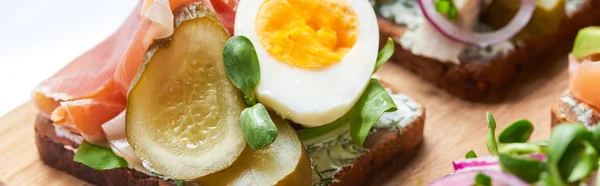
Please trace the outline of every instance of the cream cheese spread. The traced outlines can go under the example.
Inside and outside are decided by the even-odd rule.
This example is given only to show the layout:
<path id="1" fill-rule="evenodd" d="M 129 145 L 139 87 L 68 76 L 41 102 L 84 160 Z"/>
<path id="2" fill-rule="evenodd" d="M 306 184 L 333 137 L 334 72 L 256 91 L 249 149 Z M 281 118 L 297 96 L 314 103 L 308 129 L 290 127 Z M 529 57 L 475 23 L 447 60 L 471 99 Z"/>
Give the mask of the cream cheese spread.
<path id="1" fill-rule="evenodd" d="M 574 98 L 570 92 L 566 92 L 561 98 L 560 101 L 568 105 L 570 111 L 576 113 L 577 115 L 577 121 L 581 122 L 587 128 L 591 130 L 595 130 L 595 124 L 592 120 L 594 109 L 586 104 L 578 101 Z M 566 117 L 564 113 L 560 113 L 562 118 Z"/>
<path id="2" fill-rule="evenodd" d="M 375 129 L 401 129 L 408 126 L 412 122 L 418 118 L 421 114 L 421 105 L 420 105 L 405 94 L 393 94 L 390 89 L 386 89 L 391 96 L 398 108 L 398 110 L 394 112 L 387 112 L 381 115 L 378 121 L 374 124 Z"/>
<path id="3" fill-rule="evenodd" d="M 65 138 L 78 144 L 81 144 L 83 141 L 84 140 L 82 136 L 80 135 L 74 134 L 69 131 L 66 129 L 60 126 L 56 126 L 54 127 L 56 135 L 59 137 Z M 72 146 L 71 148 L 73 148 Z"/>
<path id="4" fill-rule="evenodd" d="M 353 165 L 368 149 L 363 148 L 353 144 L 349 134 L 348 127 L 335 134 L 329 134 L 334 136 L 318 142 L 310 144 L 306 144 L 308 154 L 312 162 L 313 172 L 313 186 L 327 185 L 338 181 L 333 178 L 336 173 L 344 167 Z M 410 125 L 414 121 L 421 115 L 422 109 L 420 105 L 404 94 L 390 94 L 398 108 L 395 112 L 384 113 L 373 127 L 372 131 L 384 129 L 387 130 L 396 130 L 401 133 L 403 127 Z"/>

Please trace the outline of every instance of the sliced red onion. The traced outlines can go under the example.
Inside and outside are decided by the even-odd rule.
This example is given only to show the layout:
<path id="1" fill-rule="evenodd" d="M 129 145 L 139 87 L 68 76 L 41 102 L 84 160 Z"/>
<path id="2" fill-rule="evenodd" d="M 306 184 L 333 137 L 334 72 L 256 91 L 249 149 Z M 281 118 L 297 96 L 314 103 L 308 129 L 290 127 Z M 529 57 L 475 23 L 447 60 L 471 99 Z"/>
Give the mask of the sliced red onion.
<path id="1" fill-rule="evenodd" d="M 477 170 L 501 170 L 501 167 L 499 165 L 499 159 L 494 156 L 483 156 L 483 157 L 464 159 L 458 159 L 453 161 L 453 168 L 456 173 L 463 172 L 467 172 Z M 535 159 L 541 161 L 546 161 L 547 157 L 545 154 L 535 153 L 537 154 L 531 154 L 525 155 L 525 157 Z"/>
<path id="2" fill-rule="evenodd" d="M 475 171 L 465 172 L 454 174 L 449 175 L 440 179 L 429 184 L 429 186 L 470 186 L 474 184 L 475 180 L 475 176 L 480 172 L 490 177 L 492 181 L 492 185 L 497 186 L 505 186 L 503 185 L 512 186 L 528 186 L 529 184 L 517 177 L 511 174 L 496 170 L 482 170 L 480 171 Z"/>
<path id="3" fill-rule="evenodd" d="M 507 25 L 500 29 L 492 32 L 477 33 L 470 30 L 462 29 L 451 22 L 443 15 L 437 12 L 435 7 L 434 0 L 419 0 L 419 4 L 423 13 L 428 21 L 441 33 L 451 39 L 463 43 L 483 47 L 509 40 L 511 38 L 526 26 L 530 19 L 536 7 L 535 0 L 521 0 L 520 8 L 514 17 Z"/>
<path id="4" fill-rule="evenodd" d="M 538 160 L 543 162 L 547 160 L 547 155 L 545 154 L 540 153 L 537 153 L 533 154 L 528 154 L 524 156 L 526 157 Z"/>
<path id="5" fill-rule="evenodd" d="M 482 157 L 465 159 L 458 159 L 453 161 L 453 165 L 455 172 L 467 172 L 475 170 L 501 170 L 498 158 L 494 156 L 486 156 Z"/>

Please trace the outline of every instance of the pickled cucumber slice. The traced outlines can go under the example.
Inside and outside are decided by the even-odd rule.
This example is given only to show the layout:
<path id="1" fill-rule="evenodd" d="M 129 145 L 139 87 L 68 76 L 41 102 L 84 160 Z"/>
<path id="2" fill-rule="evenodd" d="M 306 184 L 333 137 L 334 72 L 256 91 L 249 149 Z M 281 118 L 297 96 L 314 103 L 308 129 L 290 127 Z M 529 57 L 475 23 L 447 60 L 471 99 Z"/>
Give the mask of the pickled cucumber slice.
<path id="1" fill-rule="evenodd" d="M 245 106 L 241 93 L 231 84 L 226 74 L 222 57 L 223 48 L 229 36 L 225 29 L 206 7 L 198 3 L 179 8 L 175 15 L 177 27 L 168 45 L 160 45 L 150 57 L 129 93 L 126 117 L 126 132 L 128 141 L 143 163 L 153 171 L 173 179 L 182 180 L 191 180 L 228 168 L 239 156 L 245 147 L 245 140 L 240 124 L 240 115 Z"/>
<path id="2" fill-rule="evenodd" d="M 592 27 L 587 27 L 579 31 L 574 43 L 573 50 L 572 48 L 572 53 L 576 58 L 581 59 L 589 57 L 595 55 L 600 54 L 600 27 L 596 26 L 590 26 Z"/>
<path id="3" fill-rule="evenodd" d="M 197 181 L 200 185 L 213 185 L 217 186 L 226 185 L 242 186 L 251 185 L 311 185 L 312 179 L 312 172 L 308 157 L 301 143 L 294 130 L 287 121 L 276 115 L 271 114 L 271 117 L 278 129 L 279 133 L 275 141 L 271 144 L 260 150 L 254 150 L 248 147 L 244 150 L 242 154 L 234 164 L 225 170 L 199 178 Z"/>
<path id="4" fill-rule="evenodd" d="M 565 0 L 536 0 L 536 8 L 529 23 L 518 33 L 513 38 L 517 40 L 522 40 L 552 33 L 557 30 L 564 16 L 566 15 L 565 10 Z M 517 11 L 519 10 L 520 0 L 494 0 L 488 7 L 488 8 L 484 13 L 485 22 L 495 29 L 499 29 L 505 26 L 515 16 Z"/>

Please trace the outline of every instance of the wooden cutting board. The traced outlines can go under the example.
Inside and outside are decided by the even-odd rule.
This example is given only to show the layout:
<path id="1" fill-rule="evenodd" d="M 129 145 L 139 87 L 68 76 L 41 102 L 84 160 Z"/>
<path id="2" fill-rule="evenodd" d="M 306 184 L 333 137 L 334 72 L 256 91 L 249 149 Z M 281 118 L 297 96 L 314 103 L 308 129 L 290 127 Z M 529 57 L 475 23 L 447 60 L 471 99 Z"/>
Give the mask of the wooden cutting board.
<path id="1" fill-rule="evenodd" d="M 556 100 L 567 87 L 567 58 L 563 57 L 543 71 L 519 79 L 515 89 L 509 93 L 509 98 L 500 103 L 473 103 L 458 99 L 431 85 L 393 63 L 387 64 L 380 70 L 379 75 L 386 82 L 424 104 L 427 110 L 426 117 L 425 139 L 418 149 L 413 153 L 402 155 L 398 159 L 410 158 L 409 163 L 401 163 L 391 164 L 389 170 L 384 172 L 390 177 L 382 185 L 418 185 L 429 182 L 452 172 L 451 160 L 463 157 L 468 150 L 475 150 L 478 155 L 488 155 L 484 139 L 488 128 L 484 112 L 489 111 L 495 114 L 499 131 L 512 121 L 525 118 L 530 119 L 536 126 L 532 139 L 548 139 L 550 127 L 550 106 Z M 0 180 L 8 185 L 85 185 L 88 184 L 59 171 L 50 168 L 44 165 L 39 158 L 34 141 L 34 130 L 33 123 L 37 112 L 31 103 L 26 103 L 0 119 Z"/>

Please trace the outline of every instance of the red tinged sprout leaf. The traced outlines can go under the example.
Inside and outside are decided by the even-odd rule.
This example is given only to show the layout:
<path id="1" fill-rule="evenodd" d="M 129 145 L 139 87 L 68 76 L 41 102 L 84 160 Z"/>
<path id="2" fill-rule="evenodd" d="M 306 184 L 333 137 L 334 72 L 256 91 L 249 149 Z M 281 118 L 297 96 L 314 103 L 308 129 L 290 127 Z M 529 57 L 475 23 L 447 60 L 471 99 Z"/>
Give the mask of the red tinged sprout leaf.
<path id="1" fill-rule="evenodd" d="M 459 159 L 455 160 L 452 162 L 454 170 L 457 172 L 466 172 L 476 170 L 500 170 L 500 166 L 498 164 L 498 158 L 494 156 L 483 156 L 483 157 L 464 159 Z"/>

